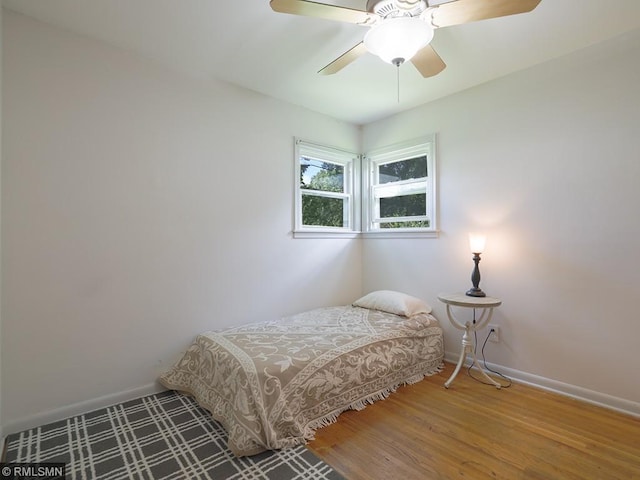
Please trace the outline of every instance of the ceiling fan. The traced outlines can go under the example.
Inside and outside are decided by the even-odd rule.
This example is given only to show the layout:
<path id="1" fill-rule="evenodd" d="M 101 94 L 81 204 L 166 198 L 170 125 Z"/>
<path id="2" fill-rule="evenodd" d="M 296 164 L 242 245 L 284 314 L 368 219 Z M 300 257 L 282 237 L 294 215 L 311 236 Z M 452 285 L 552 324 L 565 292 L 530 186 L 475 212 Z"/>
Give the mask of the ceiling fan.
<path id="1" fill-rule="evenodd" d="M 430 45 L 435 29 L 450 26 L 468 23 L 475 21 L 528 12 L 533 10 L 542 0 L 367 0 L 366 10 L 361 10 L 303 0 L 270 0 L 271 7 L 275 12 L 294 14 L 345 22 L 370 27 L 365 35 L 364 40 L 321 69 L 318 73 L 327 75 L 336 73 L 367 52 L 373 53 L 388 63 L 398 66 L 410 60 L 424 78 L 438 75 L 446 66 L 440 57 Z"/>

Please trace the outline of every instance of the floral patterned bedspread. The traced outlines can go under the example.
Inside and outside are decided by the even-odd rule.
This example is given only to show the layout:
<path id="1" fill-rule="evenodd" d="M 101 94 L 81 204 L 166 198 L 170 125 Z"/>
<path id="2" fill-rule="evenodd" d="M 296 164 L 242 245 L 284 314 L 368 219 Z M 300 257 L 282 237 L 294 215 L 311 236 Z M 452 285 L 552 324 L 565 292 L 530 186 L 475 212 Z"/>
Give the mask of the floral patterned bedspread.
<path id="1" fill-rule="evenodd" d="M 442 331 L 436 319 L 426 313 L 407 318 L 379 311 L 349 306 L 316 309 L 276 321 L 251 324 L 218 332 L 209 332 L 199 335 L 177 364 L 159 379 L 168 388 L 189 393 L 225 427 L 229 435 L 228 445 L 236 456 L 253 455 L 266 450 L 296 446 L 312 439 L 316 429 L 335 421 L 340 413 L 348 409 L 361 409 L 376 400 L 385 398 L 400 385 L 416 382 L 440 369 L 444 352 Z"/>

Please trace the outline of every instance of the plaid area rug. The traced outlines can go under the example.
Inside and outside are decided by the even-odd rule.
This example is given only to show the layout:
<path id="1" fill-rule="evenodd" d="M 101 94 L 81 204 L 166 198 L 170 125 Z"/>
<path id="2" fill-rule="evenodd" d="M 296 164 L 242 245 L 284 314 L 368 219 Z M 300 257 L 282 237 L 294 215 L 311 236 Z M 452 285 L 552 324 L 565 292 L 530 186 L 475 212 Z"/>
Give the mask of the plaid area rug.
<path id="1" fill-rule="evenodd" d="M 318 458 L 303 446 L 279 451 L 266 452 L 250 457 L 235 457 L 226 446 L 227 436 L 222 426 L 213 420 L 207 411 L 199 407 L 191 397 L 168 391 L 120 404 L 12 435 L 7 436 L 5 462 L 14 463 L 41 462 L 65 462 L 67 479 L 106 480 L 130 479 L 153 480 L 203 479 L 226 480 L 342 480 L 342 476 Z"/>

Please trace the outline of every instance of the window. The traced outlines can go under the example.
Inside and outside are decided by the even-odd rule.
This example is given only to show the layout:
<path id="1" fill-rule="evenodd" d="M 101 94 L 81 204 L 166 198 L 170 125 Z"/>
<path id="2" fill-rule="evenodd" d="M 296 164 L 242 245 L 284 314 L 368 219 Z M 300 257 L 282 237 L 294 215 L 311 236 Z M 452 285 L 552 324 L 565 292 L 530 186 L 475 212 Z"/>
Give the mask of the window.
<path id="1" fill-rule="evenodd" d="M 431 136 L 378 150 L 362 158 L 357 154 L 296 139 L 295 188 L 295 218 L 294 237 L 350 236 L 364 235 L 379 236 L 436 236 L 435 147 L 435 137 Z"/>
<path id="2" fill-rule="evenodd" d="M 358 173 L 357 164 L 358 155 L 330 147 L 317 145 L 296 139 L 296 193 L 295 232 L 301 236 L 307 233 L 331 232 L 341 234 L 359 232 L 359 199 L 354 199 L 356 173 Z"/>
<path id="3" fill-rule="evenodd" d="M 365 194 L 366 200 L 366 229 L 367 233 L 416 232 L 436 232 L 435 205 L 435 149 L 433 137 L 427 138 L 388 147 L 368 154 L 365 159 L 367 173 Z"/>

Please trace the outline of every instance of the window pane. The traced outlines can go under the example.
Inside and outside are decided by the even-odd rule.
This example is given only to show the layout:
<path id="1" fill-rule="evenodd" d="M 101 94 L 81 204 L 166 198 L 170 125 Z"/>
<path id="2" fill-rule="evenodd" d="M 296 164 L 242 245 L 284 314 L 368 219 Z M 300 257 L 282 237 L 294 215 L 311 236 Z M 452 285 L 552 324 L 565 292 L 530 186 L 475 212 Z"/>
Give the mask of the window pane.
<path id="1" fill-rule="evenodd" d="M 427 157 L 425 156 L 379 165 L 378 170 L 380 184 L 427 177 Z"/>
<path id="2" fill-rule="evenodd" d="M 308 226 L 345 227 L 344 213 L 347 205 L 347 199 L 325 197 L 313 195 L 302 195 L 302 224 Z"/>
<path id="3" fill-rule="evenodd" d="M 380 226 L 381 229 L 406 228 L 429 228 L 430 224 L 429 220 L 425 220 L 421 221 L 417 221 L 397 222 L 381 223 Z"/>
<path id="4" fill-rule="evenodd" d="M 380 218 L 408 217 L 413 216 L 424 216 L 426 213 L 426 194 L 420 194 L 406 195 L 379 199 L 380 211 Z"/>
<path id="5" fill-rule="evenodd" d="M 344 167 L 340 165 L 305 157 L 300 157 L 300 187 L 303 189 L 309 189 L 321 191 L 340 192 L 344 192 Z"/>

